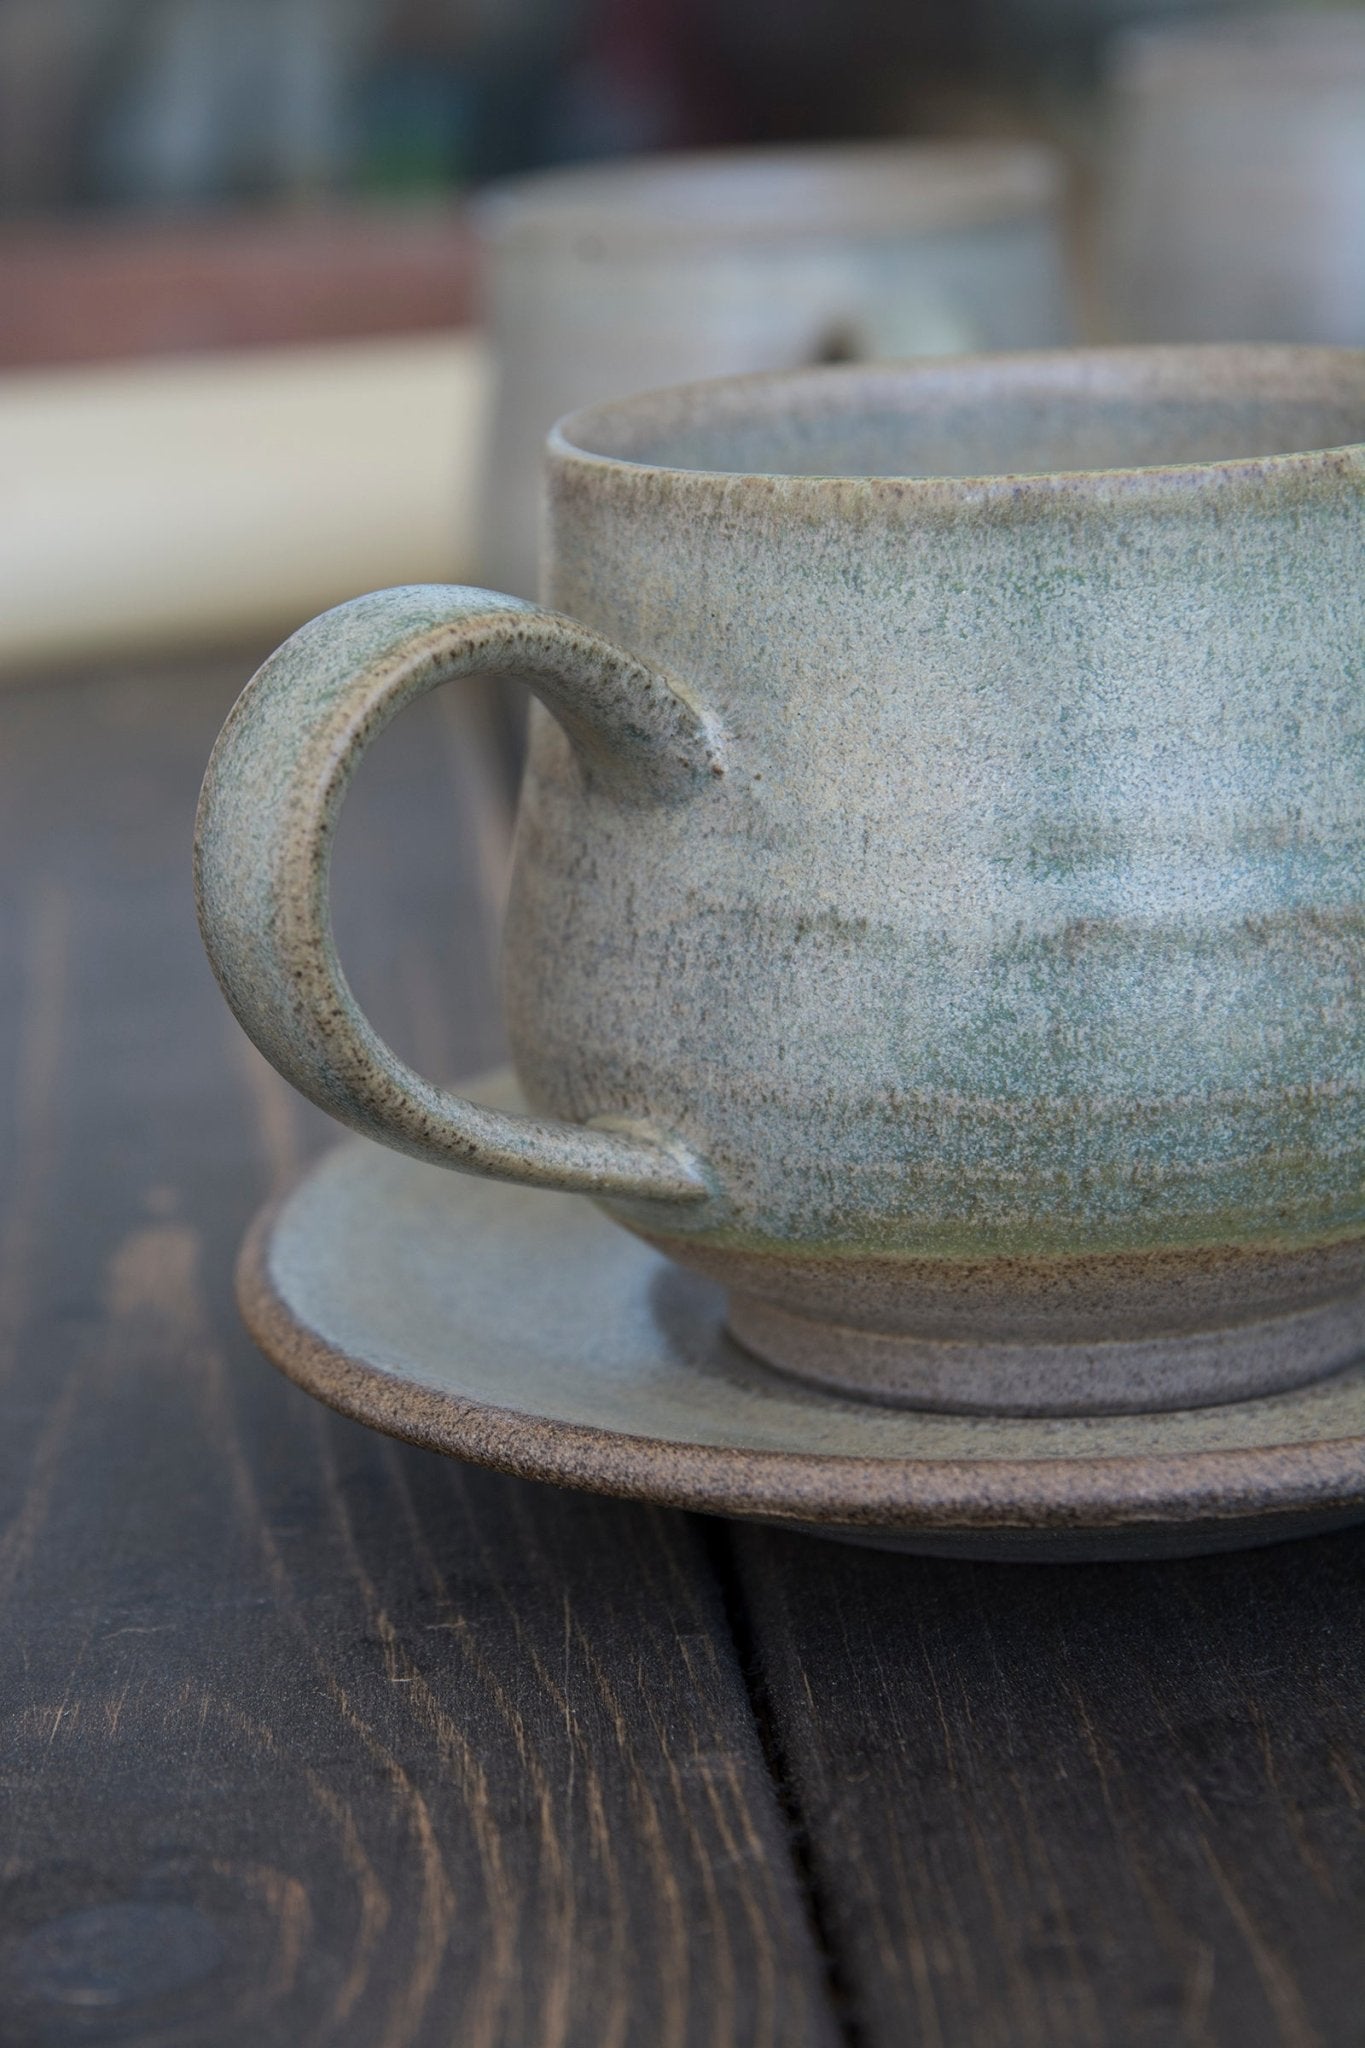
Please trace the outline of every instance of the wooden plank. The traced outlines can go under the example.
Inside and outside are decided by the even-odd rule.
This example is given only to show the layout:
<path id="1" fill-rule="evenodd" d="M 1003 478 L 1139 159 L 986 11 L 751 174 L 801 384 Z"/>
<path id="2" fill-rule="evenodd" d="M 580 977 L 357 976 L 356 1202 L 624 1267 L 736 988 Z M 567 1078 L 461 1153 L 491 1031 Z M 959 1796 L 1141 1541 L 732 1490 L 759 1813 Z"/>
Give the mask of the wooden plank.
<path id="1" fill-rule="evenodd" d="M 830 2044 L 839 2035 L 700 1526 L 681 1517 L 502 1480 L 387 1442 L 326 1413 L 280 1379 L 244 1338 L 230 1296 L 230 1261 L 252 1206 L 327 1134 L 243 1044 L 214 987 L 193 928 L 188 879 L 189 820 L 208 743 L 248 663 L 206 674 L 135 674 L 9 694 L 0 710 L 0 1676 L 0 2034 L 9 2048 L 97 2042 L 363 2048 L 608 2048 Z M 379 1024 L 425 1064 L 452 1069 L 497 1053 L 487 906 L 502 854 L 496 814 L 473 836 L 465 740 L 432 705 L 398 722 L 354 797 L 339 858 L 342 951 Z"/>
<path id="2" fill-rule="evenodd" d="M 1233 1556 L 1126 1566 L 1000 1566 L 899 1558 L 750 1530 L 737 1539 L 738 1582 L 766 1704 L 770 1748 L 797 1816 L 819 1922 L 831 1947 L 851 2041 L 875 2048 L 1351 2048 L 1365 2037 L 1365 1532 Z"/>

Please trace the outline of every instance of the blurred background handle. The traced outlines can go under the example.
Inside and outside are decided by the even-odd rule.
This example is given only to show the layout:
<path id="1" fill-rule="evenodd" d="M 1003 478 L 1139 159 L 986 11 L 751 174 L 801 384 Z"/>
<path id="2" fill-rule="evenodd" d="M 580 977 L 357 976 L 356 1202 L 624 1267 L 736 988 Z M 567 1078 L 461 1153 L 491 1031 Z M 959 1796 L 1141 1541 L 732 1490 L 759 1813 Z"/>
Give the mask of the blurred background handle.
<path id="1" fill-rule="evenodd" d="M 885 292 L 843 321 L 831 324 L 831 340 L 818 360 L 871 361 L 970 352 L 982 346 L 981 331 L 965 306 L 955 302 L 950 293 L 922 287 L 901 292 Z"/>

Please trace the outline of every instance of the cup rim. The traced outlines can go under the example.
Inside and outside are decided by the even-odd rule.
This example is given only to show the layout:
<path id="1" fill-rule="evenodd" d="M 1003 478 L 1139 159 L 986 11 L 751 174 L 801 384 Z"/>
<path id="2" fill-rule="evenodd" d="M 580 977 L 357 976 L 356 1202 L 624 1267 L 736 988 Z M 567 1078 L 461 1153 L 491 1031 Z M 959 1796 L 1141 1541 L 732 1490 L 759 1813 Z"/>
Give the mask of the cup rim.
<path id="1" fill-rule="evenodd" d="M 714 494 L 719 488 L 765 488 L 806 501 L 845 501 L 850 494 L 925 507 L 1004 498 L 1021 508 L 1062 497 L 1103 500 L 1145 493 L 1163 495 L 1303 480 L 1316 473 L 1365 472 L 1365 440 L 1199 461 L 969 475 L 819 474 L 691 467 L 591 446 L 593 438 L 611 429 L 666 435 L 698 419 L 748 418 L 798 408 L 827 412 L 832 398 L 854 409 L 859 392 L 887 390 L 988 398 L 997 394 L 1216 397 L 1235 384 L 1246 397 L 1276 400 L 1331 399 L 1357 389 L 1365 421 L 1365 348 L 1251 343 L 1093 347 L 918 358 L 898 363 L 846 364 L 754 373 L 668 387 L 578 408 L 552 426 L 545 445 L 549 469 L 666 483 L 671 490 Z"/>
<path id="2" fill-rule="evenodd" d="M 569 166 L 500 181 L 476 196 L 468 210 L 479 234 L 491 248 L 564 246 L 586 256 L 736 240 L 810 241 L 827 235 L 925 233 L 1046 213 L 1056 205 L 1064 183 L 1060 155 L 1043 141 L 974 138 L 747 147 L 644 155 Z M 717 205 L 717 182 L 725 181 L 725 205 Z"/>

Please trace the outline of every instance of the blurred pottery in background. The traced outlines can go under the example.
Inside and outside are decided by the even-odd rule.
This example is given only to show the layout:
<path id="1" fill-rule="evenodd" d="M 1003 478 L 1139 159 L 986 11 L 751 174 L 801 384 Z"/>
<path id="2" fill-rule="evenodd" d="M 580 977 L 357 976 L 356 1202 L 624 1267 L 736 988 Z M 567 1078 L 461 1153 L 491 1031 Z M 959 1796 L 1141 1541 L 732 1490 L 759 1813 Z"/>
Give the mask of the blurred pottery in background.
<path id="1" fill-rule="evenodd" d="M 484 575 L 493 586 L 536 597 L 538 517 L 545 432 L 560 416 L 588 403 L 674 382 L 819 362 L 1050 345 L 1071 339 L 1072 319 L 1059 224 L 1060 168 L 1050 152 L 1031 145 L 947 142 L 732 152 L 621 162 L 520 179 L 488 192 L 475 214 L 488 259 L 497 390 L 489 457 Z"/>
<path id="2" fill-rule="evenodd" d="M 1154 349 L 819 370 L 712 383 L 601 406 L 566 420 L 549 442 L 546 588 L 556 613 L 464 588 L 382 592 L 315 620 L 265 665 L 223 729 L 200 806 L 199 881 L 205 939 L 236 1015 L 283 1074 L 339 1119 L 414 1156 L 498 1178 L 594 1194 L 633 1233 L 729 1290 L 729 1327 L 753 1353 L 811 1382 L 893 1402 L 1024 1414 L 1177 1408 L 1270 1394 L 1342 1366 L 1365 1344 L 1365 1002 L 1365 668 L 1365 354 L 1289 349 Z M 528 677 L 537 694 L 505 948 L 509 1025 L 530 1118 L 438 1090 L 396 1061 L 354 1007 L 330 938 L 327 849 L 346 784 L 371 738 L 404 703 L 447 679 L 491 668 Z"/>
<path id="3" fill-rule="evenodd" d="M 1134 31 L 1116 44 L 1111 89 L 1110 138 L 1098 265 L 1103 320 L 1111 338 L 1122 340 L 1260 340 L 1358 344 L 1365 340 L 1365 17 L 1358 13 L 1313 14 L 1293 8 L 1276 15 L 1218 24 Z"/>

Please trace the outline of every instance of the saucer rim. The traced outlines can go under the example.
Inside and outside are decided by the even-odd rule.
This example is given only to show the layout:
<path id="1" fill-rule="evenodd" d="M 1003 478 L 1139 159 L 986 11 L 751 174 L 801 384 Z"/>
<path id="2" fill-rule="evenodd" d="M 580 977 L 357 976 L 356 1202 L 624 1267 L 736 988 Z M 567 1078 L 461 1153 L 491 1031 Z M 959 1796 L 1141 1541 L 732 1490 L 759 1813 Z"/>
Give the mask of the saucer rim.
<path id="1" fill-rule="evenodd" d="M 347 1353 L 301 1319 L 274 1281 L 269 1258 L 277 1223 L 322 1162 L 315 1162 L 255 1214 L 236 1265 L 236 1296 L 246 1327 L 261 1350 L 292 1382 L 337 1412 L 402 1441 L 519 1477 L 676 1508 L 812 1526 L 914 1531 L 1117 1530 L 1365 1507 L 1365 1435 L 1313 1439 L 1281 1445 L 1069 1459 L 878 1459 L 854 1454 L 688 1443 L 555 1418 L 443 1391 Z"/>

